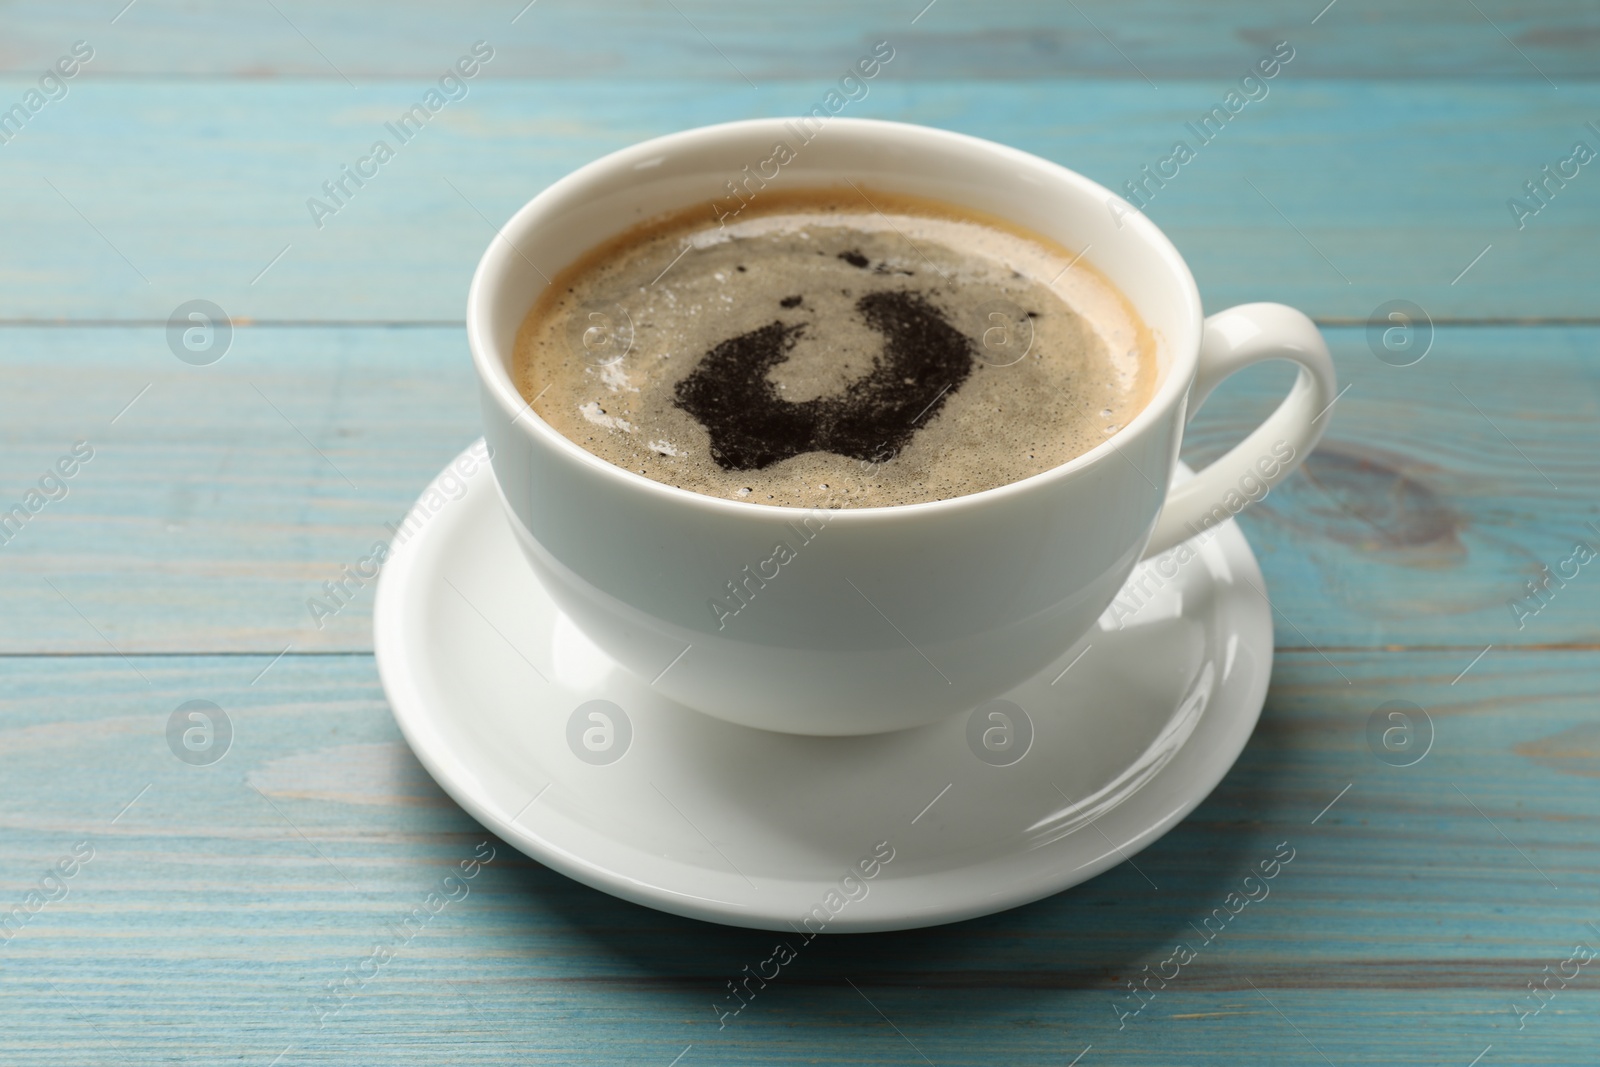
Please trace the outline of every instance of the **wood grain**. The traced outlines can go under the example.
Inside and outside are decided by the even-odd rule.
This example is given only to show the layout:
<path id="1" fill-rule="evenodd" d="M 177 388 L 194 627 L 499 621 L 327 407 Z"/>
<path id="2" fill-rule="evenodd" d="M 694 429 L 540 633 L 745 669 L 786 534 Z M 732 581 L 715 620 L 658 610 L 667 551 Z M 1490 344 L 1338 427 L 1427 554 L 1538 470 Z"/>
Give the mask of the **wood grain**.
<path id="1" fill-rule="evenodd" d="M 477 398 L 462 335 L 458 328 L 246 328 L 223 361 L 203 369 L 178 362 L 155 327 L 7 328 L 8 393 L 0 399 L 0 502 L 9 507 L 80 437 L 92 443 L 96 456 L 0 552 L 0 652 L 128 652 L 369 650 L 370 592 L 319 628 L 305 602 L 388 535 L 431 477 L 478 433 Z M 1558 567 L 1579 539 L 1600 547 L 1600 487 L 1595 359 L 1600 330 L 1589 327 L 1439 327 L 1430 354 L 1414 367 L 1394 368 L 1375 358 L 1363 328 L 1326 328 L 1346 391 L 1332 412 L 1329 434 L 1306 468 L 1242 518 L 1279 609 L 1278 639 L 1286 647 L 1451 646 L 1461 665 L 1487 645 L 1591 646 L 1600 641 L 1600 573 L 1587 566 L 1532 616 L 1511 611 L 1543 566 Z M 1287 390 L 1287 370 L 1268 366 L 1223 387 L 1194 424 L 1186 454 L 1197 464 L 1221 454 Z"/>
<path id="2" fill-rule="evenodd" d="M 187 76 L 352 81 L 433 74 L 473 40 L 490 40 L 499 52 L 490 77 L 626 80 L 692 76 L 735 82 L 818 76 L 853 59 L 864 43 L 889 38 L 906 47 L 905 76 L 919 80 L 1116 79 L 1226 77 L 1283 38 L 1316 44 L 1306 68 L 1320 78 L 1420 78 L 1469 75 L 1500 80 L 1541 80 L 1540 71 L 1558 83 L 1596 76 L 1600 17 L 1582 0 L 1547 0 L 1533 9 L 1507 0 L 1482 0 L 1475 6 L 1440 0 L 1387 5 L 1351 0 L 1286 5 L 1247 0 L 1185 5 L 1155 0 L 1086 0 L 1060 5 L 1038 0 L 1000 5 L 911 0 L 865 5 L 829 0 L 801 5 L 771 1 L 729 5 L 707 0 L 616 0 L 586 4 L 522 0 L 454 5 L 360 2 L 331 7 L 301 0 L 234 8 L 170 0 L 141 0 L 111 24 L 125 2 L 51 4 L 34 0 L 10 5 L 1 69 L 23 73 L 47 64 L 72 40 L 88 38 L 98 46 L 94 76 Z"/>
<path id="3" fill-rule="evenodd" d="M 131 320 L 163 323 L 184 300 L 209 298 L 234 317 L 261 321 L 460 322 L 467 281 L 499 224 L 545 185 L 598 156 L 648 137 L 721 120 L 806 111 L 827 91 L 832 76 L 749 87 L 696 80 L 631 83 L 484 82 L 443 111 L 319 229 L 306 203 L 385 135 L 384 125 L 421 96 L 427 82 L 379 82 L 356 92 L 340 82 L 199 83 L 182 79 L 84 83 L 37 115 L 1 152 L 0 185 L 12 237 L 0 249 L 0 321 Z M 1600 224 L 1600 179 L 1586 167 L 1520 230 L 1505 203 L 1582 138 L 1600 150 L 1600 137 L 1583 124 L 1600 120 L 1600 88 L 1591 81 L 1554 90 L 1541 83 L 1313 81 L 1292 64 L 1211 143 L 1201 147 L 1186 125 L 1221 101 L 1227 81 L 1144 82 L 907 82 L 889 64 L 850 115 L 922 122 L 1010 144 L 1068 165 L 1117 190 L 1168 155 L 1179 138 L 1199 150 L 1147 207 L 1190 261 L 1210 308 L 1261 299 L 1284 301 L 1325 320 L 1364 322 L 1386 301 L 1409 298 L 1439 320 L 1599 319 L 1588 280 Z"/>
<path id="4" fill-rule="evenodd" d="M 1593 1034 L 1593 979 L 1586 973 L 1519 1032 L 1511 1005 L 1526 985 L 1594 934 L 1596 772 L 1591 688 L 1600 653 L 1520 651 L 1486 659 L 1455 686 L 1443 682 L 1456 664 L 1446 653 L 1281 654 L 1262 723 L 1234 771 L 1187 821 L 1125 865 L 1088 884 L 1016 911 L 936 931 L 820 940 L 722 1031 L 710 1007 L 745 965 L 769 955 L 773 935 L 673 919 L 578 886 L 491 839 L 496 859 L 338 1014 L 318 1028 L 311 997 L 355 963 L 486 835 L 432 785 L 398 737 L 368 656 L 287 656 L 252 685 L 270 657 L 135 657 L 147 683 L 116 657 L 0 659 L 0 777 L 10 788 L 0 824 L 0 888 L 17 898 L 76 840 L 91 840 L 95 858 L 0 953 L 0 1031 L 11 1063 L 84 1063 L 83 1056 L 152 1063 L 170 1054 L 266 1063 L 288 1046 L 287 1063 L 567 1060 L 664 1064 L 692 1043 L 694 1062 L 921 1062 L 873 1006 L 935 1063 L 1065 1063 L 1089 1044 L 1113 1063 L 1319 1063 L 1307 1039 L 1336 1063 L 1465 1063 L 1492 1042 L 1497 1063 L 1576 1062 Z M 1113 1007 L 1124 982 L 1162 960 L 1282 840 L 1296 851 L 1263 900 L 1247 908 L 1123 1030 Z M 231 751 L 211 767 L 184 766 L 166 749 L 165 720 L 180 701 L 201 698 L 225 707 L 237 733 Z M 1365 741 L 1369 713 L 1394 698 L 1425 705 L 1436 735 L 1431 752 L 1411 768 L 1380 764 Z"/>

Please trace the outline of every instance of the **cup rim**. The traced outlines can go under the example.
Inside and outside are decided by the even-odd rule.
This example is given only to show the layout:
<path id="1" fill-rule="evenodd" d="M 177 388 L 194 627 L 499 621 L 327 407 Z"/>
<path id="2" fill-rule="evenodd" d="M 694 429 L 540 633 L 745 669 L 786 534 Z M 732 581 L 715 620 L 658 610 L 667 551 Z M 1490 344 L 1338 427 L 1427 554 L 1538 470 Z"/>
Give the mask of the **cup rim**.
<path id="1" fill-rule="evenodd" d="M 654 494 L 660 501 L 752 518 L 768 514 L 776 520 L 826 509 L 833 518 L 853 523 L 978 508 L 1014 496 L 1040 491 L 1059 481 L 1067 481 L 1121 451 L 1121 444 L 1152 429 L 1189 392 L 1197 364 L 1203 314 L 1197 283 L 1182 256 L 1163 231 L 1120 195 L 1063 165 L 1007 145 L 940 128 L 891 120 L 833 117 L 826 129 L 848 129 L 871 135 L 922 138 L 951 149 L 986 153 L 1000 162 L 1042 167 L 1092 200 L 1120 208 L 1119 226 L 1148 244 L 1178 281 L 1192 341 L 1180 347 L 1169 342 L 1171 359 L 1150 399 L 1129 423 L 1087 451 L 1039 473 L 984 490 L 936 500 L 886 505 L 824 509 L 715 497 L 654 480 L 592 454 L 542 419 L 523 397 L 498 353 L 492 350 L 489 305 L 494 276 L 519 252 L 515 238 L 533 229 L 550 204 L 607 172 L 636 170 L 636 164 L 709 138 L 778 129 L 793 116 L 734 121 L 692 128 L 656 137 L 613 151 L 570 172 L 533 196 L 500 228 L 479 260 L 470 284 L 467 305 L 468 345 L 478 378 L 513 427 L 627 490 Z"/>

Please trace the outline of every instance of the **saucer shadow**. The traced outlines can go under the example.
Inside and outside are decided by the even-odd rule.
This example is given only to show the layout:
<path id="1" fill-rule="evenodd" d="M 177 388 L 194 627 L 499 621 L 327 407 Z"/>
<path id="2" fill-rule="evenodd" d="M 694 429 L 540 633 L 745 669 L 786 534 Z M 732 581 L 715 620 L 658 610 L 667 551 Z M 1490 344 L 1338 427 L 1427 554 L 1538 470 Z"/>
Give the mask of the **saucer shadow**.
<path id="1" fill-rule="evenodd" d="M 1279 839 L 1277 813 L 1298 803 L 1287 751 L 1293 741 L 1275 724 L 1270 691 L 1260 725 L 1226 778 L 1186 819 L 1142 852 L 1085 883 L 1009 911 L 943 926 L 876 934 L 801 935 L 731 927 L 665 914 L 582 886 L 507 847 L 508 893 L 522 898 L 526 943 L 546 939 L 550 925 L 558 926 L 574 954 L 594 961 L 584 969 L 621 976 L 619 983 L 652 992 L 652 1010 L 717 1027 L 716 1003 L 735 1008 L 728 984 L 746 978 L 784 942 L 795 955 L 744 1009 L 738 1025 L 804 1025 L 835 1016 L 845 1004 L 867 1011 L 857 995 L 880 989 L 893 1000 L 896 1025 L 936 1030 L 980 1010 L 1023 1016 L 1036 1009 L 1116 1030 L 1113 1002 L 1126 995 L 1125 983 L 1171 955 L 1178 941 L 1201 945 L 1196 929 L 1262 860 L 1271 859 Z M 915 996 L 894 996 L 896 986 L 917 991 Z"/>

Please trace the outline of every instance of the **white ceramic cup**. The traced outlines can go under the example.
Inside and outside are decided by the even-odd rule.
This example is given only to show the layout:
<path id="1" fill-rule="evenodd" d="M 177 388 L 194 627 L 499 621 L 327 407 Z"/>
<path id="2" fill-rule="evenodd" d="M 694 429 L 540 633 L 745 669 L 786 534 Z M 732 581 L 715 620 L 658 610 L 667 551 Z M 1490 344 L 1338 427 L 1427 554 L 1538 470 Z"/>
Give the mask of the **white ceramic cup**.
<path id="1" fill-rule="evenodd" d="M 1051 664 L 1097 621 L 1142 555 L 1173 547 L 1203 526 L 1224 520 L 1287 475 L 1315 446 L 1335 396 L 1335 376 L 1325 344 L 1310 319 L 1285 305 L 1251 303 L 1203 319 L 1196 283 L 1181 256 L 1155 225 L 1110 191 L 1050 161 L 970 136 L 900 123 L 834 118 L 810 136 L 798 121 L 752 120 L 691 130 L 647 141 L 599 159 L 551 185 L 519 210 L 485 252 L 470 288 L 467 322 L 496 480 L 518 541 L 541 582 L 580 629 L 621 665 L 673 700 L 734 723 L 806 735 L 866 734 L 916 726 L 971 708 Z M 665 485 L 597 458 L 538 418 L 514 386 L 514 342 L 520 324 L 549 279 L 600 242 L 662 212 L 727 201 L 729 179 L 742 179 L 748 196 L 776 169 L 777 188 L 843 186 L 847 179 L 864 187 L 933 198 L 1000 216 L 1079 251 L 1129 299 L 1157 340 L 1160 379 L 1149 405 L 1107 441 L 1059 467 L 1014 483 L 957 498 L 902 506 L 814 511 L 711 497 Z M 1239 445 L 1191 479 L 1170 489 L 1185 423 L 1219 381 L 1246 365 L 1269 359 L 1297 361 L 1300 376 L 1283 404 Z M 732 618 L 712 605 L 729 603 L 731 581 L 746 605 Z M 781 169 L 772 165 L 778 143 L 794 155 Z"/>

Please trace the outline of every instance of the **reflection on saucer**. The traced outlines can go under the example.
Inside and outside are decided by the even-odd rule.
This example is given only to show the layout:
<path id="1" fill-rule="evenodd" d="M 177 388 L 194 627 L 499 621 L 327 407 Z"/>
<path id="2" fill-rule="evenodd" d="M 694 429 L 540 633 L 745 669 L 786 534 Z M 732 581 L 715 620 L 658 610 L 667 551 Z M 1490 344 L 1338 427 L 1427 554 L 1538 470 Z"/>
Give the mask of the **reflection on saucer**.
<path id="1" fill-rule="evenodd" d="M 1264 700 L 1272 655 L 1271 616 L 1254 556 L 1232 522 L 1217 528 L 1205 542 L 1140 565 L 1119 599 L 1123 608 L 1036 676 L 966 713 L 916 730 L 861 737 L 798 737 L 735 726 L 665 700 L 646 680 L 623 671 L 554 606 L 522 559 L 491 479 L 477 478 L 460 501 L 434 515 L 384 568 L 375 604 L 375 644 L 381 677 L 398 723 L 421 762 L 452 797 L 504 840 L 553 868 L 600 890 L 673 913 L 743 926 L 794 931 L 809 915 L 826 933 L 913 928 L 995 912 L 1062 890 L 1128 859 L 1182 819 L 1220 780 L 1247 741 Z M 841 873 L 880 846 L 894 852 L 864 894 L 839 889 Z"/>

